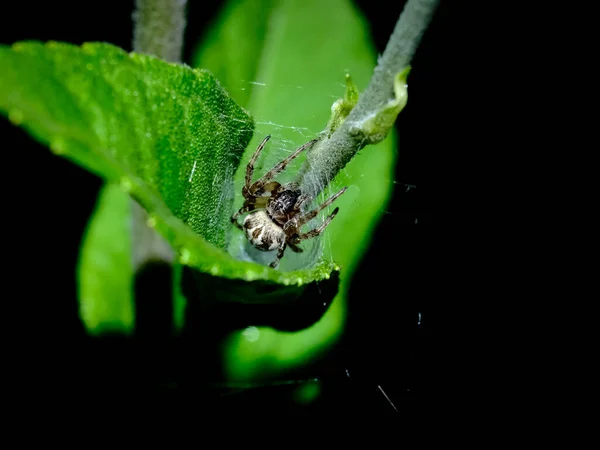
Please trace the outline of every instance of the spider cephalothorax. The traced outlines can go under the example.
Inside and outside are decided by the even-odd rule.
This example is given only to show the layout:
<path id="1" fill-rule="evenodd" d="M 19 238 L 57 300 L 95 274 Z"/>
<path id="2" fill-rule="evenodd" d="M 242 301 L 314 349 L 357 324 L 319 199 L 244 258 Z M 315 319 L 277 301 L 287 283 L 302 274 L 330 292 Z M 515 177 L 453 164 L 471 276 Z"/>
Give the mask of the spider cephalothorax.
<path id="1" fill-rule="evenodd" d="M 300 228 L 314 218 L 320 212 L 346 191 L 346 186 L 327 200 L 317 208 L 306 213 L 302 212 L 302 206 L 306 204 L 312 199 L 307 195 L 302 193 L 298 184 L 294 182 L 283 185 L 272 179 L 278 174 L 284 170 L 288 163 L 298 156 L 301 152 L 315 143 L 316 139 L 304 144 L 275 166 L 258 180 L 252 183 L 252 177 L 256 160 L 270 137 L 268 135 L 257 148 L 246 168 L 245 184 L 242 189 L 242 193 L 245 199 L 244 205 L 231 218 L 232 222 L 243 231 L 250 242 L 258 249 L 264 251 L 278 250 L 276 258 L 269 266 L 276 268 L 288 245 L 294 252 L 303 252 L 297 245 L 303 240 L 318 236 L 328 225 L 340 209 L 336 207 L 320 226 L 305 233 L 300 232 Z M 241 226 L 236 217 L 247 212 L 252 212 L 245 219 Z"/>

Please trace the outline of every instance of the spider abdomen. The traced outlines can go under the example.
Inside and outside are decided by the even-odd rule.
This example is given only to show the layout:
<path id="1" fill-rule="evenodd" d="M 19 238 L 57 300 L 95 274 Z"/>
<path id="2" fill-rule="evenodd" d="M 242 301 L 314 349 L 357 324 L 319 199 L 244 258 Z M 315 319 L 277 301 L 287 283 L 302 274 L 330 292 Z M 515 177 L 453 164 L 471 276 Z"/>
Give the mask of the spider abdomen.
<path id="1" fill-rule="evenodd" d="M 282 228 L 273 222 L 265 210 L 261 210 L 250 214 L 245 218 L 243 226 L 247 239 L 258 249 L 264 251 L 271 251 L 282 247 L 286 241 L 286 235 Z"/>

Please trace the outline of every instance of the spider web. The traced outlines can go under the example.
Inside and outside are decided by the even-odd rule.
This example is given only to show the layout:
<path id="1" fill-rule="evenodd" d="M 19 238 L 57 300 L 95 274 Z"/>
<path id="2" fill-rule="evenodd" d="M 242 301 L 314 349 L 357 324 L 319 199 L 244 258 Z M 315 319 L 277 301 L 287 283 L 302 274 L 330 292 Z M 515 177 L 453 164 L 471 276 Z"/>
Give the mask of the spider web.
<path id="1" fill-rule="evenodd" d="M 255 164 L 253 178 L 254 182 L 299 147 L 317 136 L 326 127 L 328 115 L 321 121 L 315 121 L 314 117 L 309 119 L 315 126 L 307 126 L 299 116 L 296 124 L 273 121 L 273 117 L 256 113 L 250 110 L 255 120 L 255 126 L 253 138 L 246 151 L 236 175 L 235 189 L 231 194 L 234 198 L 234 212 L 242 205 L 243 199 L 240 190 L 247 163 L 258 145 L 267 134 L 272 136 Z M 288 271 L 301 269 L 312 266 L 320 259 L 333 261 L 330 236 L 327 229 L 321 235 L 300 242 L 303 253 L 295 253 L 288 248 L 280 262 L 279 270 Z M 230 243 L 228 250 L 235 258 L 267 265 L 275 258 L 277 251 L 267 252 L 261 251 L 252 246 L 240 230 L 233 230 L 230 234 Z M 257 81 L 244 81 L 242 89 L 275 89 L 277 94 L 284 98 L 289 98 L 291 102 L 310 86 L 281 85 L 270 85 Z M 308 155 L 306 150 L 295 159 L 289 163 L 284 171 L 277 175 L 274 179 L 282 184 L 294 181 Z M 335 181 L 325 187 L 320 184 L 318 196 L 302 208 L 305 213 L 317 207 L 341 188 L 340 183 Z M 306 232 L 319 226 L 337 205 L 333 204 L 326 208 L 307 224 L 302 227 L 302 231 Z M 341 83 L 332 83 L 326 88 L 330 93 L 326 99 L 330 106 L 343 95 L 345 85 Z M 238 219 L 243 221 L 244 215 Z M 234 99 L 236 92 L 232 92 Z M 346 171 L 347 178 L 351 178 Z M 359 189 L 355 185 L 352 189 Z"/>
<path id="2" fill-rule="evenodd" d="M 324 107 L 317 107 L 311 118 L 297 113 L 295 119 L 288 122 L 278 122 L 273 119 L 277 116 L 275 111 L 257 112 L 248 108 L 255 121 L 255 127 L 253 137 L 246 150 L 235 176 L 235 184 L 224 189 L 222 199 L 224 209 L 226 200 L 234 199 L 232 214 L 240 208 L 244 200 L 241 194 L 241 188 L 247 164 L 256 148 L 266 135 L 272 136 L 256 162 L 252 179 L 255 181 L 299 147 L 317 136 L 325 127 L 329 118 L 329 107 L 344 94 L 345 86 L 342 82 L 333 82 L 319 89 L 328 93 L 320 100 Z M 295 253 L 288 248 L 280 262 L 278 270 L 289 271 L 312 267 L 319 259 L 334 260 L 331 244 L 331 231 L 329 227 L 321 235 L 301 242 L 302 253 Z M 267 265 L 274 260 L 277 251 L 268 252 L 260 251 L 251 245 L 240 230 L 230 227 L 228 252 L 237 259 Z M 345 167 L 336 178 L 325 187 L 316 180 L 312 180 L 318 187 L 319 195 L 302 209 L 308 211 L 317 207 L 345 185 L 360 198 L 360 187 L 355 183 L 356 171 L 352 174 Z M 287 104 L 294 105 L 298 98 L 315 87 L 311 85 L 268 84 L 255 80 L 243 80 L 241 90 L 258 90 L 267 89 L 274 91 L 275 97 L 287 99 Z M 285 170 L 276 176 L 275 180 L 283 184 L 294 180 L 309 153 L 305 151 L 288 165 Z M 394 186 L 395 190 L 403 193 L 414 192 L 417 186 L 394 179 L 383 177 L 375 182 Z M 338 200 L 322 211 L 310 222 L 302 227 L 302 231 L 306 232 L 319 226 L 337 205 Z M 340 210 L 340 214 L 351 214 L 346 204 Z M 379 211 L 385 214 L 392 214 L 389 210 Z M 244 215 L 237 218 L 240 222 L 244 220 Z M 230 93 L 235 98 L 238 93 L 234 91 Z M 414 217 L 414 223 L 418 224 L 418 218 Z"/>

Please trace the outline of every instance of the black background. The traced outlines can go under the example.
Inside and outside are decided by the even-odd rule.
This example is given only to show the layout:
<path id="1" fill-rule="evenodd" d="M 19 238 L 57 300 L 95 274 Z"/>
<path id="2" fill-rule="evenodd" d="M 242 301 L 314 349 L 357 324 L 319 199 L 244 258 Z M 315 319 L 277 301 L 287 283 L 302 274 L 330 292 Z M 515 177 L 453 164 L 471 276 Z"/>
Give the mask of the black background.
<path id="1" fill-rule="evenodd" d="M 442 1 L 415 57 L 409 81 L 410 101 L 397 122 L 400 139 L 396 191 L 352 286 L 347 331 L 339 345 L 328 356 L 296 374 L 298 378 L 315 375 L 322 379 L 322 397 L 308 408 L 289 401 L 290 387 L 273 386 L 252 389 L 223 396 L 220 390 L 206 387 L 205 380 L 218 376 L 210 362 L 214 355 L 195 352 L 191 344 L 182 344 L 169 336 L 169 305 L 138 306 L 144 336 L 128 340 L 117 337 L 94 339 L 86 337 L 76 312 L 75 267 L 82 233 L 93 208 L 101 180 L 51 153 L 5 119 L 0 120 L 3 164 L 3 214 L 8 240 L 4 247 L 5 275 L 4 304 L 17 305 L 17 312 L 3 315 L 3 321 L 12 329 L 8 345 L 14 382 L 44 389 L 68 389 L 75 387 L 97 390 L 155 386 L 186 386 L 201 392 L 206 407 L 254 404 L 256 399 L 266 409 L 277 407 L 292 411 L 360 411 L 395 412 L 377 387 L 381 385 L 400 412 L 422 404 L 452 377 L 442 329 L 447 329 L 444 303 L 448 301 L 450 256 L 445 253 L 447 235 L 442 225 L 460 192 L 452 193 L 452 174 L 447 174 L 448 152 L 461 150 L 454 142 L 464 120 L 455 97 L 461 64 L 462 30 L 467 20 L 447 2 Z M 33 7 L 24 2 L 4 6 L 0 29 L 2 45 L 25 39 L 66 41 L 78 44 L 88 41 L 105 41 L 131 50 L 133 1 L 103 1 L 100 7 L 75 8 L 67 2 L 42 3 Z M 382 52 L 399 13 L 402 1 L 393 12 L 385 1 L 378 0 L 356 2 L 370 21 L 378 50 Z M 212 18 L 220 5 L 200 6 L 200 2 L 190 2 L 184 58 L 188 62 L 194 45 L 200 38 L 206 22 Z"/>

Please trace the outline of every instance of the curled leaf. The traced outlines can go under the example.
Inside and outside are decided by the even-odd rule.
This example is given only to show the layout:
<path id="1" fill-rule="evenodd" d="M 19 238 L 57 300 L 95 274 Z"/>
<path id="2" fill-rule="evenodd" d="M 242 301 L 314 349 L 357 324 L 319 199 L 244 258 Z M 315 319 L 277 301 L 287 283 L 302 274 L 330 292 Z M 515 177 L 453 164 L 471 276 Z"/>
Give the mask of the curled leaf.
<path id="1" fill-rule="evenodd" d="M 331 107 L 331 116 L 325 130 L 327 132 L 328 138 L 339 127 L 350 113 L 358 101 L 359 95 L 358 89 L 352 80 L 350 74 L 346 74 L 346 89 L 343 98 L 338 99 Z"/>
<path id="2" fill-rule="evenodd" d="M 353 124 L 352 133 L 360 135 L 364 140 L 370 144 L 375 144 L 381 142 L 387 135 L 393 127 L 398 115 L 406 105 L 408 97 L 407 86 L 406 81 L 411 68 L 409 67 L 396 75 L 394 79 L 394 97 L 373 114 L 363 121 Z"/>

